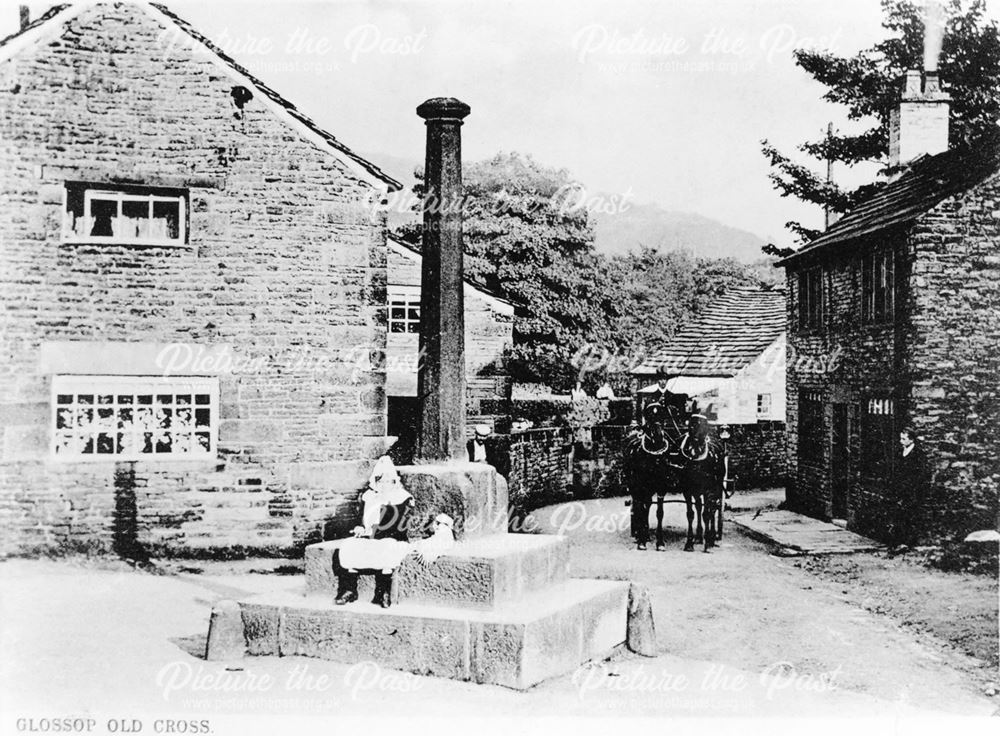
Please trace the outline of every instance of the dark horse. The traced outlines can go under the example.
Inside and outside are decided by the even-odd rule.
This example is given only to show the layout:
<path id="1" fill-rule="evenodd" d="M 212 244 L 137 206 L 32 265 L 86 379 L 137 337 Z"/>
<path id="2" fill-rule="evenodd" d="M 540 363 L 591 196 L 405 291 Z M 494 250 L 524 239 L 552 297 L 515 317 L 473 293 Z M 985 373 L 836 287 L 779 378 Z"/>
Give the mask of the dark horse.
<path id="1" fill-rule="evenodd" d="M 688 529 L 684 551 L 693 551 L 695 543 L 703 543 L 706 552 L 713 546 L 721 531 L 715 527 L 723 496 L 723 479 L 727 469 L 723 448 L 709 436 L 706 418 L 696 414 L 687 419 L 687 430 L 683 429 L 684 419 L 675 407 L 653 402 L 643 412 L 644 422 L 629 441 L 626 453 L 626 480 L 632 500 L 631 529 L 639 550 L 646 549 L 649 536 L 649 513 L 655 493 L 657 504 L 657 550 L 663 549 L 663 511 L 664 495 L 682 492 L 686 506 Z"/>
<path id="2" fill-rule="evenodd" d="M 682 459 L 681 484 L 686 506 L 688 528 L 685 551 L 693 551 L 695 543 L 704 543 L 703 551 L 707 553 L 721 535 L 721 530 L 717 528 L 716 521 L 722 506 L 725 483 L 728 470 L 728 463 L 722 446 L 709 435 L 706 417 L 695 413 L 689 419 L 687 432 L 680 442 L 679 453 Z M 695 530 L 691 527 L 696 519 L 698 524 Z"/>
<path id="3" fill-rule="evenodd" d="M 663 506 L 664 494 L 678 492 L 682 462 L 679 452 L 683 432 L 678 410 L 672 406 L 657 402 L 649 405 L 643 411 L 643 423 L 630 438 L 627 444 L 625 461 L 626 481 L 631 497 L 631 531 L 639 549 L 644 551 L 649 540 L 649 512 L 655 495 L 657 499 L 657 525 L 656 550 L 662 550 L 664 546 L 663 529 Z"/>

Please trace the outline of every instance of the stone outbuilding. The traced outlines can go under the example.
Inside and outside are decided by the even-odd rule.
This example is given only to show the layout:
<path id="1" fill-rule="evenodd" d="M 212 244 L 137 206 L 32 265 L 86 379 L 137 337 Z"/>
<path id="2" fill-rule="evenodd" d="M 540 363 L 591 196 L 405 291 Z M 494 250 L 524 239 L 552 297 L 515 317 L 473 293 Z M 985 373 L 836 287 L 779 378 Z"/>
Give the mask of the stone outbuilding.
<path id="1" fill-rule="evenodd" d="M 744 485 L 781 485 L 786 475 L 785 387 L 786 346 L 785 327 L 785 294 L 781 288 L 733 287 L 717 297 L 697 318 L 680 330 L 671 342 L 632 372 L 638 384 L 637 406 L 641 409 L 650 396 L 658 392 L 663 380 L 667 391 L 687 398 L 716 425 L 728 425 L 732 433 L 731 450 L 734 470 Z"/>
<path id="2" fill-rule="evenodd" d="M 845 519 L 849 528 L 881 538 L 899 510 L 914 504 L 895 481 L 900 452 L 899 431 L 909 424 L 915 428 L 930 460 L 932 480 L 917 520 L 923 537 L 959 535 L 997 525 L 1000 460 L 996 434 L 1000 416 L 1000 148 L 996 138 L 948 150 L 948 101 L 934 73 L 909 72 L 899 109 L 892 115 L 890 157 L 897 174 L 814 240 L 780 263 L 787 271 L 789 339 L 788 386 L 788 431 L 794 483 L 788 490 L 788 504 L 795 509 L 822 518 Z"/>
<path id="3" fill-rule="evenodd" d="M 419 334 L 421 259 L 419 250 L 390 236 L 388 240 L 388 328 L 386 358 L 386 390 L 388 397 L 388 433 L 399 438 L 399 446 L 393 452 L 406 461 L 414 442 L 419 408 L 417 402 L 417 368 L 419 356 Z M 496 411 L 507 406 L 511 397 L 511 385 L 506 361 L 513 341 L 514 304 L 466 278 L 464 290 L 465 346 L 467 393 L 467 419 L 470 427 L 483 422 L 493 429 L 498 419 L 506 419 L 506 413 Z"/>

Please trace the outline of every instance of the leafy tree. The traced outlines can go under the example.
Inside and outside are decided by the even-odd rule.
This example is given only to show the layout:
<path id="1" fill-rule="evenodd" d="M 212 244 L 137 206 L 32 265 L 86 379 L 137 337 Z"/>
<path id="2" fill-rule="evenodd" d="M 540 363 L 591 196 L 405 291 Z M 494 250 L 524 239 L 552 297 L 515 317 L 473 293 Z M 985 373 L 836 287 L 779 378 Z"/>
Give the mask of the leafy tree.
<path id="1" fill-rule="evenodd" d="M 464 166 L 464 234 L 466 274 L 470 279 L 509 298 L 516 304 L 513 348 L 508 366 L 514 380 L 546 383 L 556 391 L 568 391 L 579 374 L 573 358 L 584 345 L 594 346 L 599 353 L 621 356 L 648 354 L 663 345 L 710 300 L 730 287 L 779 281 L 767 258 L 749 266 L 732 259 L 696 259 L 687 249 L 664 252 L 642 246 L 627 255 L 608 258 L 596 252 L 586 209 L 572 206 L 579 198 L 571 195 L 577 185 L 566 170 L 543 167 L 530 157 L 512 153 Z M 418 221 L 398 228 L 394 235 L 420 248 L 421 226 Z M 586 377 L 590 389 L 607 373 L 600 368 Z M 423 194 L 419 182 L 415 193 Z"/>
<path id="2" fill-rule="evenodd" d="M 734 287 L 759 287 L 767 284 L 757 267 L 744 264 L 732 258 L 698 259 L 694 272 L 695 301 L 693 310 L 698 313 L 713 300 Z"/>
<path id="3" fill-rule="evenodd" d="M 565 195 L 577 185 L 566 170 L 543 167 L 530 157 L 513 153 L 498 155 L 487 161 L 465 165 L 464 239 L 466 252 L 466 272 L 470 279 L 500 293 L 515 302 L 514 347 L 509 368 L 516 381 L 543 381 L 558 390 L 568 390 L 574 379 L 573 356 L 584 343 L 617 344 L 610 320 L 618 308 L 604 259 L 594 251 L 593 234 L 585 209 L 571 207 L 573 198 Z M 420 224 L 404 227 L 397 234 L 410 242 L 419 243 Z"/>
<path id="4" fill-rule="evenodd" d="M 839 133 L 800 145 L 798 150 L 819 161 L 831 160 L 850 166 L 863 162 L 886 163 L 888 151 L 889 113 L 899 100 L 900 80 L 908 69 L 922 69 L 925 18 L 923 3 L 912 0 L 882 0 L 883 26 L 890 34 L 886 39 L 848 58 L 825 51 L 799 50 L 793 53 L 797 64 L 828 89 L 823 99 L 847 106 L 849 119 L 860 121 L 875 119 L 871 127 L 858 134 Z M 995 21 L 986 18 L 985 0 L 943 0 L 943 41 L 938 67 L 942 84 L 951 97 L 950 145 L 967 144 L 994 129 L 1000 116 L 1000 34 Z M 807 166 L 794 162 L 764 139 L 761 148 L 773 167 L 769 178 L 782 196 L 789 196 L 843 213 L 871 191 L 871 184 L 849 191 L 830 183 Z M 804 241 L 819 234 L 797 222 L 788 222 L 786 227 Z"/>
<path id="5" fill-rule="evenodd" d="M 627 255 L 614 257 L 608 261 L 608 280 L 615 284 L 619 295 L 618 311 L 613 321 L 615 330 L 622 338 L 621 349 L 632 355 L 654 351 L 670 340 L 693 313 L 697 301 L 695 271 L 695 261 L 689 251 L 677 250 L 664 253 L 645 245 Z"/>

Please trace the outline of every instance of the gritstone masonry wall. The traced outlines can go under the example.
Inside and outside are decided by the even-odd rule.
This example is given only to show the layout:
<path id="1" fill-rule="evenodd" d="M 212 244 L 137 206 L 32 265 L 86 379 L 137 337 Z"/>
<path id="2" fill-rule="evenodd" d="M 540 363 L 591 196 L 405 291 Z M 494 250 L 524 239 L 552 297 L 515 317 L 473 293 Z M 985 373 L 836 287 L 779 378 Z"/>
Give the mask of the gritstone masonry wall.
<path id="1" fill-rule="evenodd" d="M 5 174 L 0 205 L 4 345 L 0 376 L 3 446 L 0 468 L 0 524 L 5 528 L 0 554 L 76 548 L 104 550 L 127 544 L 154 554 L 283 553 L 320 538 L 327 523 L 347 522 L 373 458 L 384 450 L 385 375 L 366 370 L 351 356 L 385 347 L 386 251 L 384 214 L 372 214 L 382 195 L 339 155 L 292 127 L 266 107 L 260 94 L 238 106 L 234 78 L 206 55 L 135 6 L 88 7 L 67 23 L 67 29 L 0 63 L 0 165 Z M 44 344 L 56 341 L 85 342 L 93 348 L 88 364 L 66 372 L 116 373 L 116 366 L 101 364 L 102 348 L 120 343 L 189 345 L 228 349 L 238 364 L 256 366 L 252 372 L 219 372 L 218 454 L 205 460 L 56 462 L 50 456 L 52 374 L 40 363 Z M 188 188 L 190 208 L 187 247 L 61 243 L 65 181 L 115 181 Z"/>
<path id="2" fill-rule="evenodd" d="M 789 292 L 788 435 L 790 472 L 795 481 L 787 493 L 790 506 L 815 516 L 828 518 L 833 512 L 833 405 L 844 404 L 849 419 L 847 499 L 849 528 L 882 538 L 894 515 L 911 503 L 889 477 L 878 478 L 863 461 L 870 444 L 861 427 L 869 398 L 892 398 L 892 452 L 898 452 L 897 432 L 909 423 L 915 427 L 926 450 L 933 474 L 927 499 L 917 514 L 923 539 L 960 536 L 976 529 L 997 528 L 1000 467 L 995 429 L 1000 416 L 1000 300 L 1000 187 L 996 176 L 940 203 L 905 230 L 888 231 L 852 246 L 838 246 L 816 256 L 824 271 L 824 329 L 798 330 L 798 271 L 789 269 Z M 884 324 L 864 324 L 861 317 L 861 253 L 875 247 L 891 247 L 895 255 L 895 319 Z M 800 397 L 813 394 L 822 403 L 816 446 L 800 452 L 802 442 Z M 833 369 L 822 370 L 824 359 Z"/>

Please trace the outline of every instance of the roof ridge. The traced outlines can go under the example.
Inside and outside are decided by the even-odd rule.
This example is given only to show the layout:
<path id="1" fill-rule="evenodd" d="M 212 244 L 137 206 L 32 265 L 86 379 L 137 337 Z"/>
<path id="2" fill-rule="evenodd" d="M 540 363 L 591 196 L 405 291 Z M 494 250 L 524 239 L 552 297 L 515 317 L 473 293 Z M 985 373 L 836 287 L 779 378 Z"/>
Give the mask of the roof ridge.
<path id="1" fill-rule="evenodd" d="M 463 281 L 475 289 L 503 302 L 516 307 L 519 303 L 512 300 L 508 297 L 485 285 L 472 279 L 463 273 Z M 422 252 L 412 245 L 390 234 L 389 234 L 386 239 L 401 247 L 422 259 Z"/>
<path id="2" fill-rule="evenodd" d="M 326 140 L 331 146 L 350 158 L 372 175 L 388 184 L 391 191 L 401 190 L 404 186 L 398 181 L 381 170 L 378 166 L 357 154 L 341 142 L 337 138 L 295 107 L 295 105 L 271 88 L 219 48 L 210 40 L 185 20 L 161 3 L 150 2 L 149 5 L 164 14 L 193 39 L 209 48 L 218 58 L 249 80 L 263 93 L 309 128 Z"/>
<path id="3" fill-rule="evenodd" d="M 909 162 L 902 174 L 891 181 L 873 183 L 867 196 L 826 230 L 797 251 L 777 261 L 775 265 L 782 266 L 803 254 L 811 253 L 826 246 L 858 239 L 894 227 L 907 225 L 930 210 L 949 197 L 973 188 L 990 176 L 1000 171 L 1000 132 L 985 135 L 976 140 L 951 148 L 934 155 L 923 155 Z"/>
<path id="4" fill-rule="evenodd" d="M 25 33 L 43 24 L 59 13 L 69 7 L 69 3 L 55 4 L 37 18 L 18 30 L 1 39 L 0 40 L 0 48 L 4 45 Z"/>
<path id="5" fill-rule="evenodd" d="M 356 153 L 302 112 L 291 102 L 267 85 L 228 55 L 186 21 L 163 4 L 144 1 L 124 3 L 139 7 L 149 13 L 149 8 L 154 10 L 196 42 L 206 47 L 220 62 L 245 79 L 267 98 L 300 124 L 369 175 L 387 185 L 389 191 L 401 190 L 404 186 L 376 165 Z M 63 3 L 52 7 L 32 22 L 0 41 L 0 49 L 28 33 L 44 25 L 65 11 L 74 7 L 72 3 Z M 123 4 L 106 2 L 93 4 L 114 5 Z M 81 11 L 90 5 L 80 3 Z M 11 53 L 16 55 L 20 50 L 15 48 Z"/>

